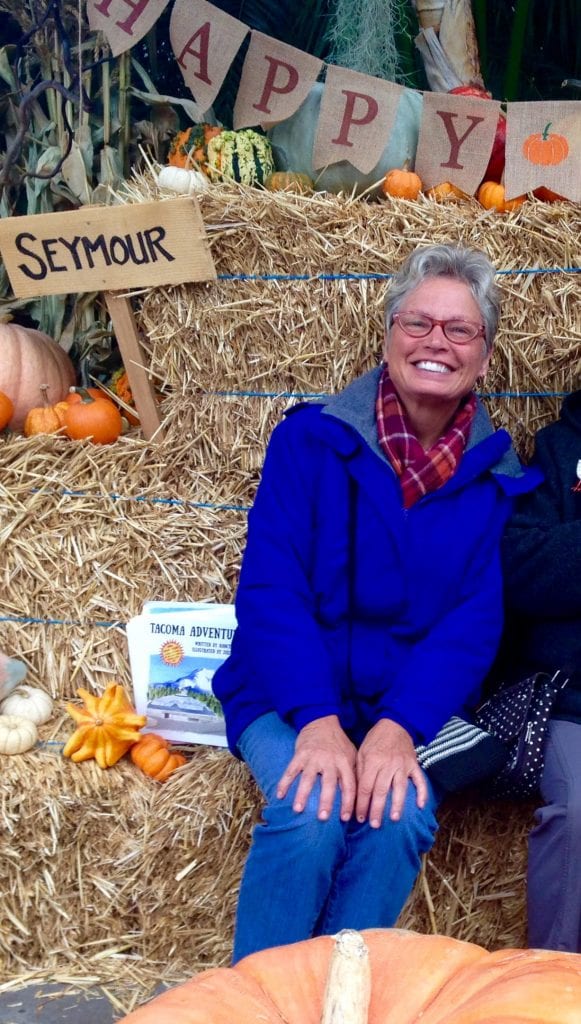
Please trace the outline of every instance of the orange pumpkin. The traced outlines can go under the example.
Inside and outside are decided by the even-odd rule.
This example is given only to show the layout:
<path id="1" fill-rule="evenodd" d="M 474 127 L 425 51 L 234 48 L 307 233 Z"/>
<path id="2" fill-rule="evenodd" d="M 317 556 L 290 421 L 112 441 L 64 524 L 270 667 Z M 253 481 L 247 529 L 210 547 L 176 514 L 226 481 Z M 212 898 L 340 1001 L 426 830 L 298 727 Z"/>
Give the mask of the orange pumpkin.
<path id="1" fill-rule="evenodd" d="M 95 397 L 91 394 L 89 389 L 75 389 L 67 401 L 68 407 L 63 413 L 64 429 L 67 436 L 72 439 L 79 440 L 89 439 L 97 444 L 109 444 L 117 440 L 122 431 L 122 418 L 117 406 L 106 397 Z"/>
<path id="2" fill-rule="evenodd" d="M 443 182 L 426 190 L 426 196 L 437 201 L 445 201 L 458 198 L 465 200 L 469 199 L 468 195 L 452 183 L 448 182 Z"/>
<path id="3" fill-rule="evenodd" d="M 265 189 L 269 191 L 282 191 L 301 194 L 307 194 L 313 190 L 314 184 L 312 179 L 308 174 L 295 171 L 276 171 L 266 177 L 264 184 Z"/>
<path id="4" fill-rule="evenodd" d="M 557 165 L 567 158 L 569 151 L 568 141 L 565 136 L 549 132 L 552 123 L 550 121 L 540 133 L 532 134 L 524 140 L 522 151 L 526 159 L 537 165 L 549 166 Z"/>
<path id="5" fill-rule="evenodd" d="M 27 413 L 38 404 L 40 386 L 46 384 L 48 399 L 55 404 L 65 397 L 70 386 L 75 383 L 75 372 L 72 362 L 63 348 L 41 331 L 6 323 L 0 325 L 0 390 L 10 398 L 14 406 L 14 412 L 9 423 L 11 430 L 22 431 Z"/>
<path id="6" fill-rule="evenodd" d="M 168 165 L 183 168 L 192 168 L 197 164 L 206 174 L 208 169 L 207 158 L 207 145 L 210 140 L 222 132 L 222 128 L 205 123 L 200 123 L 177 133 L 172 142 L 168 156 Z"/>
<path id="7" fill-rule="evenodd" d="M 408 170 L 408 161 L 403 168 L 399 169 L 395 168 L 387 172 L 381 185 L 381 189 L 384 194 L 399 198 L 404 198 L 410 200 L 416 200 L 422 188 L 422 182 L 419 176 L 415 172 Z"/>
<path id="8" fill-rule="evenodd" d="M 361 966 L 343 959 L 343 986 L 333 937 L 321 937 L 252 954 L 232 968 L 213 968 L 168 991 L 122 1019 L 119 1024 L 248 1024 L 318 1024 L 322 1021 L 368 1020 L 368 1024 L 479 1024 L 528 1022 L 535 1024 L 578 1024 L 581 1001 L 581 955 L 538 950 L 502 950 L 490 953 L 480 946 L 439 935 L 422 935 L 399 929 L 362 931 L 369 957 L 360 956 Z M 336 1002 L 353 993 L 355 1006 L 350 1016 L 329 1013 L 331 991 L 325 995 L 327 980 Z M 371 986 L 368 1013 L 356 1013 L 368 995 L 360 978 L 368 963 L 370 968 Z"/>
<path id="9" fill-rule="evenodd" d="M 154 733 L 143 734 L 138 742 L 133 745 L 130 751 L 131 760 L 147 775 L 159 781 L 165 781 L 174 770 L 185 764 L 187 760 L 185 756 L 176 752 L 172 753 L 168 741 Z"/>
<path id="10" fill-rule="evenodd" d="M 61 420 L 48 400 L 48 387 L 44 385 L 39 389 L 43 398 L 43 405 L 33 407 L 27 414 L 24 423 L 23 431 L 26 437 L 41 434 L 50 434 L 57 433 L 62 427 Z"/>
<path id="11" fill-rule="evenodd" d="M 0 430 L 2 430 L 8 425 L 14 414 L 14 405 L 10 398 L 2 392 L 0 392 Z"/>
<path id="12" fill-rule="evenodd" d="M 499 212 L 510 212 L 515 210 L 523 204 L 526 198 L 525 194 L 506 201 L 504 185 L 494 182 L 484 182 L 478 190 L 477 195 L 478 200 L 485 209 L 495 209 Z"/>

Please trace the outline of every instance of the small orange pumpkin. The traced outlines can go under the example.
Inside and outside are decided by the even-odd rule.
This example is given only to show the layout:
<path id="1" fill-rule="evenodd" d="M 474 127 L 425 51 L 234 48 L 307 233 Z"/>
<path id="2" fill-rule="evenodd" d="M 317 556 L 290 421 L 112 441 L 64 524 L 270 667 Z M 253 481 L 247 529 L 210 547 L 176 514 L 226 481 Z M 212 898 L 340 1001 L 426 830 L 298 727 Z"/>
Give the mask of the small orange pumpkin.
<path id="1" fill-rule="evenodd" d="M 62 427 L 59 417 L 50 403 L 48 399 L 48 385 L 42 385 L 40 389 L 43 399 L 43 405 L 34 407 L 30 409 L 26 416 L 23 429 L 24 435 L 28 437 L 40 434 L 50 434 L 57 433 Z"/>
<path id="2" fill-rule="evenodd" d="M 8 425 L 14 414 L 14 406 L 12 400 L 7 395 L 0 391 L 0 430 L 2 430 Z"/>
<path id="3" fill-rule="evenodd" d="M 185 764 L 187 760 L 185 756 L 176 752 L 172 753 L 169 742 L 155 733 L 146 733 L 130 749 L 130 758 L 146 775 L 159 781 L 165 781 L 173 771 Z"/>
<path id="4" fill-rule="evenodd" d="M 446 201 L 457 198 L 465 200 L 469 198 L 467 194 L 461 190 L 451 182 L 443 182 L 425 191 L 426 196 L 437 201 Z"/>
<path id="5" fill-rule="evenodd" d="M 536 133 L 529 136 L 524 140 L 522 150 L 524 157 L 533 164 L 547 166 L 557 165 L 567 158 L 569 151 L 569 145 L 565 136 L 549 132 L 552 123 L 550 121 L 540 133 Z"/>
<path id="6" fill-rule="evenodd" d="M 422 182 L 419 176 L 415 172 L 408 169 L 410 161 L 406 161 L 402 169 L 395 168 L 387 172 L 381 185 L 381 189 L 384 194 L 394 197 L 415 200 L 418 196 L 422 188 Z"/>
<path id="7" fill-rule="evenodd" d="M 95 397 L 89 392 L 96 389 L 82 389 L 73 390 L 67 400 L 68 407 L 63 414 L 65 434 L 70 438 L 76 440 L 89 440 L 97 444 L 107 444 L 115 442 L 122 432 L 122 419 L 118 407 L 106 397 Z"/>
<path id="8" fill-rule="evenodd" d="M 296 171 L 277 171 L 267 176 L 264 182 L 265 189 L 269 191 L 282 191 L 301 194 L 307 194 L 313 190 L 314 184 L 312 179 L 308 174 Z"/>
<path id="9" fill-rule="evenodd" d="M 510 200 L 506 200 L 505 195 L 505 189 L 503 185 L 495 182 L 484 182 L 477 191 L 477 199 L 484 208 L 489 209 L 495 209 L 499 212 L 511 212 L 517 209 L 524 203 L 526 196 L 522 195 Z"/>

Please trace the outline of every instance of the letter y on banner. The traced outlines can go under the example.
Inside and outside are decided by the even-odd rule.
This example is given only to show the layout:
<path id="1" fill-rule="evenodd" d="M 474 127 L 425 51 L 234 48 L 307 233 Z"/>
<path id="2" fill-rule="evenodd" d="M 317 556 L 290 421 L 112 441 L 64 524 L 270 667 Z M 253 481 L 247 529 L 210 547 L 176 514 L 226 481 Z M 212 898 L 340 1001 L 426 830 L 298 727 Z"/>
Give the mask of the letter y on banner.
<path id="1" fill-rule="evenodd" d="M 496 131 L 500 103 L 492 100 L 429 92 L 423 95 L 423 113 L 414 168 L 426 188 L 448 181 L 469 194 L 474 194 L 486 171 Z"/>
<path id="2" fill-rule="evenodd" d="M 170 0 L 87 0 L 87 16 L 89 25 L 92 30 L 99 30 L 103 32 L 110 46 L 113 56 L 117 56 L 129 49 L 143 38 L 156 22 Z"/>
<path id="3" fill-rule="evenodd" d="M 379 161 L 394 124 L 397 108 L 404 88 L 390 82 L 332 65 L 327 67 L 325 87 L 323 92 L 313 154 L 313 165 L 317 170 L 342 161 L 347 161 L 364 174 L 370 173 Z"/>
<path id="4" fill-rule="evenodd" d="M 233 125 L 235 129 L 257 125 L 271 125 L 287 119 L 297 110 L 316 81 L 323 64 L 322 60 L 258 32 L 253 31 L 244 64 L 233 114 Z"/>
<path id="5" fill-rule="evenodd" d="M 170 41 L 185 82 L 202 110 L 209 110 L 219 92 L 230 66 L 249 30 L 248 26 L 204 0 L 176 0 L 170 20 Z"/>

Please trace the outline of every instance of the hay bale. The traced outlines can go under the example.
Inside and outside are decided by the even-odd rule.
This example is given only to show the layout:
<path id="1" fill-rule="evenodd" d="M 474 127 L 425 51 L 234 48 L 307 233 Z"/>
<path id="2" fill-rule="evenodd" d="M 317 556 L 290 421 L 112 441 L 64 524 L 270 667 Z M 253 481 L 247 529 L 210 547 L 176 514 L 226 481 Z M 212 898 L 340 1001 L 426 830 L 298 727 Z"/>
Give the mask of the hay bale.
<path id="1" fill-rule="evenodd" d="M 0 648 L 27 662 L 30 682 L 47 688 L 58 702 L 59 714 L 41 733 L 47 745 L 3 765 L 3 831 L 0 842 L 2 988 L 32 976 L 75 979 L 80 987 L 98 982 L 124 1011 L 160 980 L 181 981 L 197 967 L 228 962 L 238 881 L 260 801 L 246 771 L 225 752 L 196 747 L 187 766 L 162 787 L 145 779 L 125 762 L 106 772 L 62 762 L 62 740 L 72 729 L 63 707 L 81 685 L 98 692 L 113 678 L 131 688 L 124 624 L 149 598 L 230 601 L 235 589 L 247 522 L 269 432 L 295 395 L 334 391 L 379 360 L 382 342 L 382 309 L 387 277 L 418 243 L 454 240 L 483 247 L 499 269 L 505 304 L 488 392 L 526 392 L 527 398 L 486 398 L 495 423 L 509 427 L 522 453 L 530 452 L 533 431 L 556 416 L 562 393 L 578 384 L 581 355 L 574 271 L 535 275 L 530 269 L 581 266 L 579 206 L 530 202 L 506 218 L 481 209 L 477 203 L 442 205 L 427 200 L 370 202 L 320 194 L 308 198 L 223 184 L 199 197 L 219 275 L 252 276 L 143 292 L 135 302 L 153 380 L 161 392 L 166 439 L 149 445 L 135 429 L 112 446 L 98 447 L 54 437 L 0 436 L 0 583 L 3 599 Z M 525 836 L 531 822 L 531 808 L 469 803 L 463 798 L 445 806 L 439 836 L 401 921 L 406 926 L 472 940 L 491 947 L 524 943 Z M 140 202 L 169 195 L 144 176 L 131 184 L 122 201 Z"/>

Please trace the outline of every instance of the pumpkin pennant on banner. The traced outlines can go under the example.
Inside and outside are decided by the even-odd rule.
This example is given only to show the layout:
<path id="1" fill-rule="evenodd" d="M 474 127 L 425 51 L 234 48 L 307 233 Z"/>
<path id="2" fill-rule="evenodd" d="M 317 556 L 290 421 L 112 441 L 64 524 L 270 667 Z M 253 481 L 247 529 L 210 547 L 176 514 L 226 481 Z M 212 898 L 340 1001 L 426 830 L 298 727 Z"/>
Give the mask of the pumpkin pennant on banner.
<path id="1" fill-rule="evenodd" d="M 432 187 L 444 182 L 450 182 L 468 194 L 473 194 L 482 180 L 488 164 L 496 132 L 500 104 L 492 100 L 441 93 L 425 93 L 423 99 L 423 113 L 414 167 L 425 187 Z"/>
<path id="2" fill-rule="evenodd" d="M 292 116 L 305 99 L 323 67 L 323 61 L 298 49 L 259 32 L 253 31 L 244 64 L 233 114 L 234 129 L 260 124 L 264 126 L 275 124 Z"/>
<path id="3" fill-rule="evenodd" d="M 315 169 L 320 169 L 346 160 L 364 174 L 369 173 L 377 164 L 385 147 L 386 140 L 391 134 L 403 88 L 390 82 L 332 65 L 327 67 L 326 76 L 313 152 L 313 165 Z"/>
<path id="4" fill-rule="evenodd" d="M 170 19 L 170 42 L 185 82 L 201 109 L 208 111 L 218 94 L 233 61 L 249 30 L 247 25 L 203 0 L 176 0 Z"/>
<path id="5" fill-rule="evenodd" d="M 575 202 L 581 201 L 581 128 L 580 103 L 573 101 L 541 101 L 529 103 L 519 102 L 507 104 L 507 129 L 505 187 L 508 199 L 543 186 L 562 196 Z"/>
<path id="6" fill-rule="evenodd" d="M 117 56 L 131 48 L 148 33 L 165 9 L 170 0 L 87 0 L 87 14 L 89 26 L 92 30 L 103 32 L 109 44 L 113 56 Z"/>

